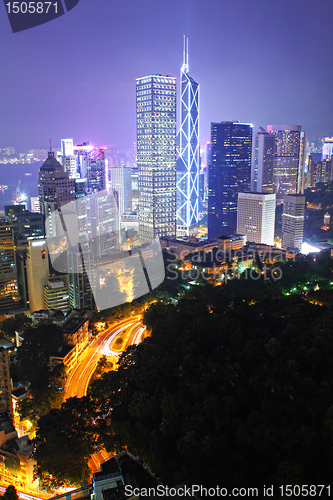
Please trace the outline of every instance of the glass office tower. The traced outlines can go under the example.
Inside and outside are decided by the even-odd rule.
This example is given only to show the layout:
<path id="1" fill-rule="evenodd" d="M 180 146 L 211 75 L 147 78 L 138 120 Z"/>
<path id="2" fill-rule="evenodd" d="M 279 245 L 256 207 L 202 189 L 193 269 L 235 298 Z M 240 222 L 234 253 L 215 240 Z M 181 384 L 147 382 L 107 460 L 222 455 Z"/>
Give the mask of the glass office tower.
<path id="1" fill-rule="evenodd" d="M 177 237 L 188 236 L 197 232 L 198 216 L 199 190 L 199 85 L 188 73 L 189 68 L 188 63 L 188 41 L 186 44 L 184 36 L 183 64 L 181 70 L 181 97 L 180 102 L 181 106 L 180 113 L 181 120 L 178 138 L 177 181 Z"/>
<path id="2" fill-rule="evenodd" d="M 155 237 L 176 235 L 176 79 L 168 76 L 151 75 L 136 80 L 137 137 L 137 155 L 139 202 L 139 236 L 142 243 L 152 241 Z"/>
<path id="3" fill-rule="evenodd" d="M 253 191 L 260 193 L 274 193 L 274 184 L 273 180 L 275 156 L 275 135 L 265 131 L 261 126 L 259 132 L 255 135 L 254 160 L 254 164 L 253 173 L 254 177 L 253 182 Z"/>
<path id="4" fill-rule="evenodd" d="M 209 166 L 208 223 L 208 235 L 209 239 L 215 239 L 223 235 L 228 236 L 236 231 L 237 221 L 237 201 L 238 193 L 250 191 L 251 163 L 252 135 L 252 124 L 236 122 L 222 122 L 220 123 L 211 123 L 211 156 Z"/>
<path id="5" fill-rule="evenodd" d="M 301 156 L 300 153 L 304 147 L 305 139 L 304 132 L 301 137 L 301 125 L 268 125 L 267 130 L 275 135 L 275 155 L 274 178 L 274 188 L 277 195 L 277 199 L 282 200 L 285 193 L 294 194 L 302 192 L 302 186 L 304 187 L 303 179 L 304 175 L 304 152 Z"/>

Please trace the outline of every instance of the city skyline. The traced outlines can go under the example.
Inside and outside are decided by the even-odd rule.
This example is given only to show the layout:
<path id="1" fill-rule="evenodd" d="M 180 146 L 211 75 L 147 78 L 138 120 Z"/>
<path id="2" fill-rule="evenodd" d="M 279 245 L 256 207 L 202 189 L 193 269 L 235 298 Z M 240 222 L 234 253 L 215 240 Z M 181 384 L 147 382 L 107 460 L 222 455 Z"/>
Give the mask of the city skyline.
<path id="1" fill-rule="evenodd" d="M 260 126 L 265 127 L 270 123 L 300 123 L 310 139 L 333 134 L 331 119 L 333 102 L 330 90 L 333 68 L 322 55 L 330 52 L 333 43 L 329 34 L 329 21 L 333 6 L 322 1 L 314 3 L 295 0 L 291 5 L 283 0 L 277 4 L 258 1 L 254 5 L 242 0 L 236 10 L 230 2 L 214 0 L 204 4 L 202 0 L 175 2 L 160 6 L 149 0 L 138 5 L 131 1 L 119 6 L 101 2 L 93 7 L 83 0 L 69 13 L 46 25 L 15 34 L 11 33 L 5 11 L 0 16 L 0 35 L 8 48 L 2 55 L 4 69 L 2 101 L 3 116 L 0 147 L 10 146 L 21 150 L 30 147 L 47 147 L 49 138 L 74 137 L 74 141 L 89 140 L 94 144 L 126 146 L 135 142 L 135 79 L 146 74 L 159 73 L 176 77 L 179 86 L 178 68 L 181 64 L 181 47 L 183 34 L 188 35 L 191 54 L 191 70 L 201 84 L 201 144 L 208 140 L 210 123 L 227 120 L 253 123 L 255 132 Z M 311 29 L 320 28 L 320 37 L 309 37 Z M 178 15 L 176 20 L 173 14 L 176 6 Z"/>

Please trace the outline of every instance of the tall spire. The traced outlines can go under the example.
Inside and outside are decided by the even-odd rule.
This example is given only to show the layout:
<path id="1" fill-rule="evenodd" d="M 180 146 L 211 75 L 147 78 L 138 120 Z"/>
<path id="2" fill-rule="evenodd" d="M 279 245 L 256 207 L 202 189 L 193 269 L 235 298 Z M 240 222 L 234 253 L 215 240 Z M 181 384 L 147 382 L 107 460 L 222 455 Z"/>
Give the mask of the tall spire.
<path id="1" fill-rule="evenodd" d="M 54 156 L 54 152 L 52 151 L 51 140 L 50 138 L 50 151 L 48 152 L 48 156 Z"/>
<path id="2" fill-rule="evenodd" d="M 187 39 L 185 35 L 183 35 L 183 64 L 181 70 L 182 72 L 187 73 L 188 73 L 188 37 Z"/>
<path id="3" fill-rule="evenodd" d="M 186 50 L 186 61 L 187 73 L 189 70 L 189 63 L 188 59 L 189 55 L 188 46 L 188 39 L 187 37 Z"/>

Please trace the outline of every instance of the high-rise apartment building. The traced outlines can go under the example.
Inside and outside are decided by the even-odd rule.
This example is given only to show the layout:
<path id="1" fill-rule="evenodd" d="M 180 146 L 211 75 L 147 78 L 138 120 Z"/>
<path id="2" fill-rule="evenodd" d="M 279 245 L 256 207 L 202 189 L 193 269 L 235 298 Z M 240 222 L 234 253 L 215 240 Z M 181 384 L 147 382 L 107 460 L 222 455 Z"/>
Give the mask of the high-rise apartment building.
<path id="1" fill-rule="evenodd" d="M 253 167 L 253 183 L 252 188 L 255 192 L 272 193 L 274 192 L 273 176 L 274 169 L 275 135 L 265 131 L 261 126 L 259 132 L 256 134 L 254 144 Z"/>
<path id="2" fill-rule="evenodd" d="M 321 155 L 317 153 L 311 153 L 308 158 L 307 179 L 307 187 L 314 187 L 317 183 L 322 182 L 327 183 L 331 181 L 333 174 L 332 163 L 332 159 L 321 159 Z"/>
<path id="3" fill-rule="evenodd" d="M 73 139 L 61 139 L 61 156 L 64 157 L 74 156 L 74 146 Z"/>
<path id="4" fill-rule="evenodd" d="M 88 233 L 88 237 L 90 240 L 90 248 L 92 249 L 95 260 L 102 256 L 119 249 L 119 233 L 120 229 L 119 218 L 118 197 L 116 191 L 109 189 L 111 190 L 106 190 L 100 191 L 85 199 L 89 201 L 87 215 L 88 213 L 88 223 L 90 226 L 90 230 Z"/>
<path id="5" fill-rule="evenodd" d="M 150 75 L 136 80 L 137 141 L 137 155 L 139 202 L 139 236 L 142 243 L 151 241 L 160 236 L 176 236 L 176 79 L 170 76 Z"/>
<path id="6" fill-rule="evenodd" d="M 3 346 L 0 349 L 0 413 L 6 413 L 4 412 L 12 413 L 12 402 L 11 385 L 11 381 L 9 369 L 9 358 L 7 350 Z"/>
<path id="7" fill-rule="evenodd" d="M 121 215 L 126 212 L 132 211 L 132 168 L 124 166 L 110 168 L 109 173 L 110 176 L 109 187 L 114 190 L 118 193 L 119 213 Z"/>
<path id="8" fill-rule="evenodd" d="M 47 159 L 41 167 L 40 170 L 38 183 L 40 210 L 47 220 L 46 229 L 47 236 L 57 236 L 57 228 L 55 224 L 54 217 L 50 214 L 55 214 L 58 208 L 75 199 L 75 184 L 74 179 L 70 179 L 69 172 L 64 172 L 64 167 L 54 158 L 54 152 L 50 151 Z"/>
<path id="9" fill-rule="evenodd" d="M 69 172 L 69 177 L 74 178 L 78 177 L 77 170 L 76 158 L 74 154 L 74 148 L 73 139 L 61 139 L 61 162 L 64 168 L 64 172 Z"/>
<path id="10" fill-rule="evenodd" d="M 323 144 L 322 151 L 322 159 L 325 160 L 331 160 L 333 152 L 333 137 L 325 137 Z"/>
<path id="11" fill-rule="evenodd" d="M 93 295 L 94 285 L 94 261 L 92 252 L 88 250 L 82 251 L 79 244 L 67 252 L 69 289 L 69 295 L 70 307 L 73 309 L 79 309 L 94 310 L 94 299 Z"/>
<path id="12" fill-rule="evenodd" d="M 251 163 L 252 135 L 252 124 L 236 122 L 211 123 L 211 156 L 208 175 L 209 181 L 208 210 L 208 235 L 209 239 L 215 239 L 223 235 L 229 235 L 235 232 L 237 224 L 237 198 L 239 192 L 243 192 L 250 191 Z"/>
<path id="13" fill-rule="evenodd" d="M 272 245 L 274 244 L 275 215 L 276 197 L 275 193 L 238 193 L 238 200 L 237 225 L 237 233 L 240 234 L 246 235 L 246 240 L 250 242 Z"/>
<path id="14" fill-rule="evenodd" d="M 301 130 L 300 137 L 299 161 L 298 164 L 297 185 L 297 194 L 304 194 L 305 184 L 305 170 L 306 148 L 306 134 L 303 130 L 302 132 Z"/>
<path id="15" fill-rule="evenodd" d="M 304 223 L 305 201 L 305 195 L 285 195 L 284 197 L 282 221 L 282 248 L 292 248 L 300 250 L 303 243 Z"/>
<path id="16" fill-rule="evenodd" d="M 301 193 L 304 186 L 304 155 L 305 135 L 301 133 L 301 125 L 268 125 L 267 130 L 275 135 L 275 154 L 274 177 L 274 189 L 278 199 L 282 199 L 284 194 L 288 193 L 293 194 Z"/>
<path id="17" fill-rule="evenodd" d="M 0 313 L 6 313 L 19 307 L 19 300 L 16 263 L 14 242 L 13 223 L 7 219 L 0 219 Z"/>
<path id="18" fill-rule="evenodd" d="M 29 309 L 32 313 L 36 311 L 44 309 L 44 296 L 43 289 L 49 278 L 49 269 L 48 248 L 46 240 L 40 240 L 28 239 L 28 246 L 26 258 L 26 273 L 29 305 Z"/>
<path id="19" fill-rule="evenodd" d="M 14 238 L 17 243 L 28 238 L 45 238 L 45 225 L 44 216 L 41 214 L 28 211 L 24 211 L 19 213 L 13 218 L 13 222 Z"/>
<path id="20" fill-rule="evenodd" d="M 86 175 L 87 181 L 87 190 L 89 193 L 106 189 L 106 177 L 107 161 L 105 149 L 99 148 L 100 149 L 95 149 L 89 153 L 88 158 L 88 162 Z"/>
<path id="21" fill-rule="evenodd" d="M 189 74 L 188 51 L 188 40 L 186 44 L 184 36 L 183 64 L 181 70 L 180 128 L 178 138 L 177 180 L 176 184 L 177 188 L 176 197 L 177 209 L 176 213 L 177 217 L 177 237 L 188 236 L 197 232 L 199 203 L 199 159 L 200 155 L 199 136 L 199 85 Z"/>
<path id="22" fill-rule="evenodd" d="M 38 196 L 36 197 L 30 197 L 31 212 L 39 213 L 40 211 L 39 197 Z"/>

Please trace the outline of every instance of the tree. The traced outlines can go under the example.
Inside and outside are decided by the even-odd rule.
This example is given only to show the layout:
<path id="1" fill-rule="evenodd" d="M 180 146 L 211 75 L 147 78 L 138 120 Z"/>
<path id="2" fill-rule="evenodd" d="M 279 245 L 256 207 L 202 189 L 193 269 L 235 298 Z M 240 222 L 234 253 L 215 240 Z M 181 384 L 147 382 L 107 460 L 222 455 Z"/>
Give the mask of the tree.
<path id="1" fill-rule="evenodd" d="M 58 326 L 53 324 L 49 325 L 42 325 L 35 327 L 30 327 L 25 330 L 23 343 L 18 349 L 18 368 L 22 380 L 30 382 L 30 386 L 33 396 L 42 393 L 49 388 L 50 381 L 49 360 L 50 356 L 56 354 L 63 342 L 63 336 L 62 332 Z"/>
<path id="2" fill-rule="evenodd" d="M 94 416 L 101 439 L 110 450 L 118 451 L 125 446 L 147 463 L 164 482 L 175 485 L 181 482 L 211 486 L 221 476 L 225 486 L 246 486 L 265 484 L 268 477 L 276 485 L 282 477 L 294 484 L 308 481 L 314 484 L 329 484 L 333 465 L 331 403 L 333 396 L 333 338 L 330 334 L 333 315 L 330 309 L 307 303 L 302 296 L 257 296 L 249 302 L 238 285 L 206 289 L 196 288 L 176 305 L 154 304 L 145 312 L 144 319 L 153 334 L 137 347 L 126 352 L 120 358 L 118 371 L 107 373 L 93 383 L 88 393 L 96 412 Z"/>
<path id="3" fill-rule="evenodd" d="M 33 441 L 35 448 L 34 456 L 38 464 L 36 474 L 40 477 L 42 481 L 49 481 L 53 478 L 55 485 L 60 483 L 78 485 L 88 479 L 89 475 L 88 461 L 90 457 L 94 452 L 97 441 L 93 421 L 91 417 L 92 410 L 89 402 L 87 398 L 76 399 L 72 398 L 64 402 L 60 410 L 53 409 L 46 415 L 41 417 L 39 421 L 35 439 Z"/>
<path id="4" fill-rule="evenodd" d="M 25 328 L 31 325 L 31 319 L 24 315 L 25 314 L 20 314 L 18 315 L 17 315 L 13 318 L 8 318 L 0 322 L 0 330 L 6 337 L 11 338 L 15 337 L 15 331 Z"/>
<path id="5" fill-rule="evenodd" d="M 7 500 L 19 500 L 19 498 L 16 491 L 15 487 L 13 485 L 9 485 L 6 489 L 5 494 L 4 492 L 3 498 Z"/>

